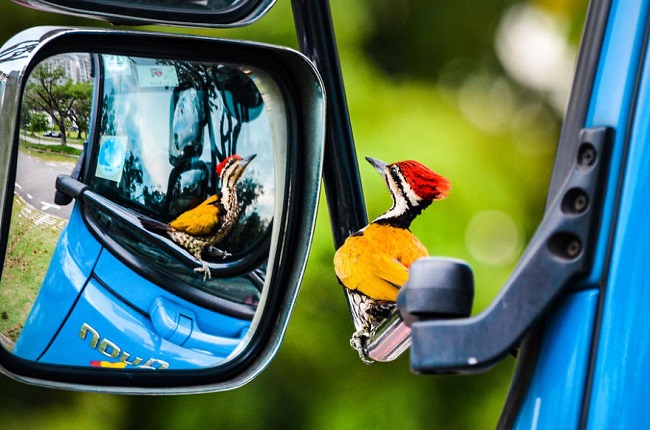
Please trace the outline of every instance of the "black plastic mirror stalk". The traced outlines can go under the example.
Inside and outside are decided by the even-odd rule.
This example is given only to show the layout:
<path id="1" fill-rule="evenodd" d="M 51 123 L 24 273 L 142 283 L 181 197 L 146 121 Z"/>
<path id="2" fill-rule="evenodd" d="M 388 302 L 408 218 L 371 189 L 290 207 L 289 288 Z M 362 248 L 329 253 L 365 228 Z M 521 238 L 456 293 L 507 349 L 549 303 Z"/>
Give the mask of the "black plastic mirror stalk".
<path id="1" fill-rule="evenodd" d="M 595 238 L 599 229 L 608 171 L 613 130 L 608 128 L 590 128 L 582 131 L 574 156 L 574 167 L 559 196 L 549 208 L 540 226 L 504 289 L 487 309 L 475 317 L 458 319 L 441 319 L 437 314 L 423 315 L 411 323 L 411 368 L 418 373 L 473 373 L 485 370 L 512 351 L 522 338 L 564 291 L 569 283 L 589 275 L 593 263 Z M 409 310 L 404 299 L 397 304 L 400 311 L 408 314 Z M 428 276 L 435 280 L 438 274 L 434 266 Z"/>
<path id="2" fill-rule="evenodd" d="M 466 318 L 470 316 L 474 298 L 474 283 L 472 270 L 468 264 L 460 260 L 442 257 L 428 257 L 416 261 L 411 266 L 408 280 L 399 292 L 397 303 L 400 314 L 405 324 L 409 326 L 418 321 L 438 319 Z"/>
<path id="3" fill-rule="evenodd" d="M 329 0 L 292 0 L 292 5 L 300 51 L 313 62 L 320 74 L 327 94 L 327 109 L 325 151 L 323 170 L 323 178 L 335 248 L 339 248 L 348 236 L 363 227 L 368 223 L 354 142 L 336 44 L 329 4 Z"/>
<path id="4" fill-rule="evenodd" d="M 363 361 L 368 363 L 392 361 L 404 352 L 411 344 L 411 324 L 416 321 L 435 318 L 464 318 L 469 317 L 473 303 L 474 293 L 473 277 L 471 269 L 466 263 L 456 259 L 431 257 L 418 260 L 411 266 L 409 279 L 399 292 L 398 303 L 399 312 L 395 312 L 392 316 L 374 330 L 366 341 L 360 354 Z"/>

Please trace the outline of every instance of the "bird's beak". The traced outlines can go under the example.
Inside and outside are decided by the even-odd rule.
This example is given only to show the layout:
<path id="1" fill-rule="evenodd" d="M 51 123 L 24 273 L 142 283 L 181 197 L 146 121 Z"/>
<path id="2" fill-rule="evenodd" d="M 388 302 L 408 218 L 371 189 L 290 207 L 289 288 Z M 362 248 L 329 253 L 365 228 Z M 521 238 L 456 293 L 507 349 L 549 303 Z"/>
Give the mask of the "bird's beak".
<path id="1" fill-rule="evenodd" d="M 236 171 L 238 176 L 240 176 L 243 172 L 247 166 L 256 156 L 256 154 L 253 154 L 249 156 L 244 158 L 243 158 L 238 162 Z"/>
<path id="2" fill-rule="evenodd" d="M 240 161 L 240 165 L 243 166 L 245 166 L 249 164 L 256 156 L 256 154 L 253 154 L 249 156 L 244 158 Z"/>
<path id="3" fill-rule="evenodd" d="M 387 167 L 388 164 L 380 160 L 369 157 L 365 157 L 368 162 L 383 176 L 385 176 Z"/>

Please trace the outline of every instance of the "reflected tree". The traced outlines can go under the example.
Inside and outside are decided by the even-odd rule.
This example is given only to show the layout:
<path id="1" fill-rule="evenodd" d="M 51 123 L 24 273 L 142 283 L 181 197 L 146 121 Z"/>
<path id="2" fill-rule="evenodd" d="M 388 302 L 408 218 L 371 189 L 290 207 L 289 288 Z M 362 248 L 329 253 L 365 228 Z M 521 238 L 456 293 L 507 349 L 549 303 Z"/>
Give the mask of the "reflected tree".
<path id="1" fill-rule="evenodd" d="M 100 130 L 102 134 L 107 135 L 116 135 L 115 116 L 115 109 L 114 105 L 115 99 L 115 92 L 113 88 L 110 93 L 103 96 L 102 103 L 101 121 Z"/>
<path id="2" fill-rule="evenodd" d="M 132 202 L 137 202 L 149 211 L 158 212 L 164 212 L 165 206 L 165 194 L 149 185 L 144 185 L 144 180 L 143 165 L 141 159 L 131 151 L 125 160 L 121 179 L 116 191 L 127 201 Z"/>
<path id="3" fill-rule="evenodd" d="M 128 199 L 136 201 L 139 200 L 136 196 L 139 192 L 140 186 L 143 182 L 143 171 L 140 159 L 131 152 L 125 161 L 122 176 L 120 183 L 120 190 L 127 194 Z"/>
<path id="4" fill-rule="evenodd" d="M 236 68 L 220 65 L 212 65 L 172 61 L 161 61 L 161 63 L 175 66 L 182 86 L 189 88 L 193 87 L 203 92 L 206 96 L 204 102 L 205 110 L 210 115 L 217 113 L 220 117 L 219 143 L 216 142 L 212 121 L 208 121 L 212 149 L 218 161 L 222 161 L 229 156 L 237 153 L 237 142 L 243 123 L 250 121 L 251 117 L 250 110 L 260 107 L 263 102 L 262 97 L 254 83 L 245 73 Z"/>
<path id="5" fill-rule="evenodd" d="M 29 121 L 29 125 L 30 131 L 35 132 L 41 132 L 46 131 L 49 125 L 48 119 L 46 115 L 47 114 L 39 113 L 38 112 L 31 115 Z"/>
<path id="6" fill-rule="evenodd" d="M 75 101 L 72 106 L 69 118 L 77 127 L 78 131 L 77 138 L 82 139 L 82 132 L 87 131 L 89 127 L 89 123 L 91 110 L 91 104 L 93 89 L 89 83 L 85 82 L 71 84 L 70 90 L 75 98 Z"/>
<path id="7" fill-rule="evenodd" d="M 249 178 L 243 178 L 238 182 L 237 192 L 239 211 L 240 213 L 244 213 L 247 207 L 252 206 L 257 200 L 260 195 L 263 194 L 263 186 Z"/>
<path id="8" fill-rule="evenodd" d="M 238 138 L 241 131 L 242 124 L 251 121 L 251 110 L 259 107 L 262 103 L 262 98 L 260 93 L 252 80 L 244 73 L 240 70 L 233 68 L 221 66 L 214 68 L 214 72 L 213 81 L 219 92 L 224 107 L 221 111 L 220 131 L 221 143 L 221 150 L 220 155 L 224 158 L 235 153 Z"/>
<path id="9" fill-rule="evenodd" d="M 34 69 L 29 79 L 24 95 L 23 109 L 32 113 L 45 112 L 61 132 L 61 145 L 66 146 L 66 121 L 71 121 L 78 125 L 84 125 L 79 130 L 85 130 L 89 121 L 90 107 L 90 100 L 92 92 L 92 85 L 88 82 L 80 82 L 76 83 L 68 77 L 64 68 L 46 63 L 42 63 Z"/>

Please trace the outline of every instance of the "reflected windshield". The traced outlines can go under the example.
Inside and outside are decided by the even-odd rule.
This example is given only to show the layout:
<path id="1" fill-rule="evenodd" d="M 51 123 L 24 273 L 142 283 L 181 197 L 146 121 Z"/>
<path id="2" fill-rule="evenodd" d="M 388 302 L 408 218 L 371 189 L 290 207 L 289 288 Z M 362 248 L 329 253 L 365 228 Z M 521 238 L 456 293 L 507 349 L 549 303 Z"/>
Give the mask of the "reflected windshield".
<path id="1" fill-rule="evenodd" d="M 232 230 L 218 245 L 218 250 L 206 249 L 202 259 L 208 262 L 226 263 L 266 245 L 270 232 L 275 204 L 275 181 L 273 133 L 259 78 L 259 71 L 229 65 L 196 63 L 119 56 L 101 55 L 97 60 L 102 79 L 96 130 L 90 139 L 87 182 L 95 192 L 136 213 L 161 223 L 170 223 L 215 195 L 223 202 L 224 185 L 219 175 L 219 165 L 232 156 L 255 156 L 232 189 L 237 198 L 237 207 L 223 213 L 237 213 Z M 87 211 L 101 229 L 142 261 L 147 261 L 175 278 L 220 295 L 226 294 L 228 299 L 243 302 L 257 301 L 257 297 L 251 298 L 251 292 L 237 284 L 235 298 L 222 282 L 200 279 L 191 268 L 157 246 L 130 232 L 130 227 L 95 209 Z M 259 262 L 255 279 L 263 279 L 264 260 Z M 256 290 L 261 288 L 260 282 L 253 282 Z"/>
<path id="2" fill-rule="evenodd" d="M 167 223 L 188 209 L 197 205 L 209 196 L 218 192 L 218 179 L 215 170 L 219 163 L 232 154 L 256 154 L 255 162 L 249 166 L 238 186 L 241 217 L 239 221 L 243 228 L 253 217 L 262 229 L 270 224 L 273 212 L 274 176 L 270 123 L 260 93 L 252 79 L 239 69 L 228 66 L 179 63 L 129 57 L 102 56 L 105 79 L 102 98 L 102 109 L 97 146 L 93 152 L 90 183 L 98 193 Z M 240 237 L 239 251 L 256 238 L 248 234 L 248 239 Z"/>

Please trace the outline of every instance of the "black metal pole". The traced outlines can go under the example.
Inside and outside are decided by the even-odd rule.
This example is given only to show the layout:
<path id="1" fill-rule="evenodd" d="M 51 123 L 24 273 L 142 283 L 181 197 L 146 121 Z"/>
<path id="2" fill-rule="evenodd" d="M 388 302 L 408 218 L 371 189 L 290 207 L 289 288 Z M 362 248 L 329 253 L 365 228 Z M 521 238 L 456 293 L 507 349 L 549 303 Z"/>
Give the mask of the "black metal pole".
<path id="1" fill-rule="evenodd" d="M 328 0 L 291 0 L 300 50 L 312 60 L 322 77 L 327 95 L 327 116 L 325 149 L 323 171 L 323 178 L 335 248 L 340 247 L 348 236 L 367 224 L 367 217 L 347 105 L 329 4 Z"/>

